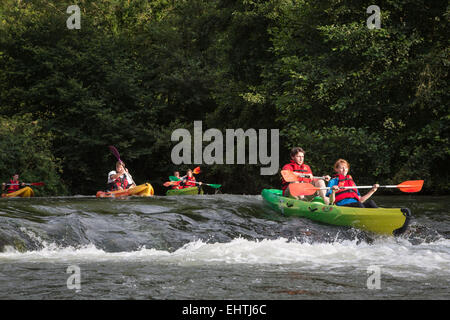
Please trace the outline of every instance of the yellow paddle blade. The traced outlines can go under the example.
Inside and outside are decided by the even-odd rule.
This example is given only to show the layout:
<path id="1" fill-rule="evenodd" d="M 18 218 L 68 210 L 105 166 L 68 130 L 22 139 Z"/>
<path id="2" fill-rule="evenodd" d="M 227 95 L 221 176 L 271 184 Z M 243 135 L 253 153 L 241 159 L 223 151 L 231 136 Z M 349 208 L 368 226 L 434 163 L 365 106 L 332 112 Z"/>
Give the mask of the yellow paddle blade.
<path id="1" fill-rule="evenodd" d="M 197 167 L 193 169 L 193 173 L 195 174 L 199 174 L 201 172 L 200 167 Z"/>

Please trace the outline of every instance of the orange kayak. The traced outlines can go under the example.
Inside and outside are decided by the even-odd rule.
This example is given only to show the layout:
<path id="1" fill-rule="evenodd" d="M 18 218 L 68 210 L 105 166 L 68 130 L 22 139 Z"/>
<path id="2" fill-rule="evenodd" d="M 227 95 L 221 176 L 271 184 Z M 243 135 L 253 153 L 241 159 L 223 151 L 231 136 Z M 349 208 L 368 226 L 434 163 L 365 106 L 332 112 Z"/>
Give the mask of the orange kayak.
<path id="1" fill-rule="evenodd" d="M 124 190 L 107 192 L 103 191 L 98 191 L 96 195 L 97 198 L 107 198 L 118 197 L 139 196 L 146 197 L 153 196 L 154 192 L 153 188 L 150 183 L 146 183 L 141 185 Z"/>

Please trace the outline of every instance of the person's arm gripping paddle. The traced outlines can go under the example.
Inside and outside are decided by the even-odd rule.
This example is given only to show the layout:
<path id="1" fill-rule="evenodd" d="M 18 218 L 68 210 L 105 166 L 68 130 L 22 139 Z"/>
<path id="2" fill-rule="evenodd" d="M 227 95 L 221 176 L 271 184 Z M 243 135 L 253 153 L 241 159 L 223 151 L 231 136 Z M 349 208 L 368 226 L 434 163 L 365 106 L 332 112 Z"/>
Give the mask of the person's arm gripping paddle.
<path id="1" fill-rule="evenodd" d="M 379 184 L 374 184 L 372 188 L 368 193 L 361 197 L 360 196 L 360 201 L 363 203 L 369 199 L 377 190 L 380 187 Z"/>
<path id="2" fill-rule="evenodd" d="M 398 188 L 401 192 L 412 193 L 421 191 L 424 181 L 425 180 L 412 180 L 410 181 L 406 181 L 401 183 L 397 185 L 379 185 L 378 188 Z M 291 190 L 293 195 L 310 195 L 314 194 L 317 190 L 321 189 L 326 190 L 330 189 L 330 187 L 322 188 L 317 188 L 311 184 L 305 183 L 300 184 L 291 184 L 292 190 Z M 360 189 L 370 189 L 374 188 L 374 185 L 370 186 L 365 186 L 347 187 L 343 187 L 339 188 L 338 186 L 332 186 L 340 189 L 344 188 L 345 189 L 349 188 Z"/>

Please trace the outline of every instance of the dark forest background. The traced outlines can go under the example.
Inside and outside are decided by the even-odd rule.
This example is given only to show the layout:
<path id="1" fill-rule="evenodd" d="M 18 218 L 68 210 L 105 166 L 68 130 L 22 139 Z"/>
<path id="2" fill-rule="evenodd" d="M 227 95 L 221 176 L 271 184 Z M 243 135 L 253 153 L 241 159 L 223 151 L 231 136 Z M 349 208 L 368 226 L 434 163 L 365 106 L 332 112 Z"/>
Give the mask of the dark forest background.
<path id="1" fill-rule="evenodd" d="M 1 0 L 0 7 L 0 178 L 4 181 L 17 171 L 28 182 L 45 181 L 47 186 L 35 190 L 40 195 L 93 194 L 105 187 L 107 173 L 114 168 L 115 159 L 108 149 L 108 144 L 116 146 L 137 183 L 150 182 L 158 195 L 166 191 L 162 185 L 175 168 L 183 170 L 197 165 L 174 166 L 169 155 L 176 142 L 171 142 L 171 133 L 178 128 L 192 129 L 194 120 L 202 120 L 203 131 L 214 127 L 225 133 L 225 129 L 280 129 L 280 166 L 288 162 L 290 147 L 299 146 L 306 150 L 306 161 L 316 175 L 333 174 L 332 166 L 339 157 L 350 161 L 352 175 L 358 184 L 396 184 L 406 180 L 425 179 L 424 193 L 449 194 L 449 92 L 447 83 L 449 64 L 449 1 L 409 0 L 375 1 L 381 10 L 381 29 L 368 29 L 366 22 L 370 15 L 366 10 L 374 1 L 330 0 L 319 1 L 297 0 L 260 1 L 202 0 L 177 1 L 169 0 L 23 1 Z M 260 176 L 260 165 L 203 165 L 198 181 L 222 184 L 223 193 L 259 194 L 263 187 L 280 187 L 280 175 Z M 81 10 L 81 29 L 69 30 L 66 25 L 68 5 L 77 4 Z"/>

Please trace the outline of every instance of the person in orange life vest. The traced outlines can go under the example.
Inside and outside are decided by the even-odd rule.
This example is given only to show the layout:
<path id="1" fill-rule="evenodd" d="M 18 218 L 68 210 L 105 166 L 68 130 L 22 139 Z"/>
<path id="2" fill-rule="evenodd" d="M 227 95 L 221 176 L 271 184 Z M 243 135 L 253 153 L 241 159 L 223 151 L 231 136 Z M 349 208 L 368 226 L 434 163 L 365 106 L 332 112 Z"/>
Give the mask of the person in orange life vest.
<path id="1" fill-rule="evenodd" d="M 193 177 L 193 172 L 190 168 L 189 170 L 187 170 L 186 176 L 182 182 L 182 184 L 183 188 L 187 188 L 196 186 L 196 180 L 194 176 Z M 202 183 L 202 182 L 198 182 L 198 183 L 201 187 Z"/>
<path id="2" fill-rule="evenodd" d="M 25 187 L 25 183 L 19 181 L 19 174 L 15 173 L 8 183 L 2 183 L 2 191 L 6 189 L 7 193 L 11 193 L 17 191 L 22 188 Z"/>
<path id="3" fill-rule="evenodd" d="M 357 187 L 352 177 L 348 173 L 350 165 L 345 159 L 338 159 L 334 165 L 334 169 L 337 174 L 335 178 L 330 181 L 328 186 L 332 188 L 326 193 L 329 195 L 330 203 L 342 206 L 368 208 L 377 208 L 376 203 L 372 200 L 368 200 L 380 185 L 374 184 L 371 190 L 365 195 L 361 196 L 358 189 L 350 189 L 352 188 L 341 189 L 338 187 L 348 186 L 353 187 L 351 186 Z"/>
<path id="4" fill-rule="evenodd" d="M 181 181 L 174 181 L 172 185 L 172 189 L 180 189 L 182 188 L 181 183 L 184 180 L 179 180 Z M 181 179 L 179 171 L 174 171 L 174 176 L 180 179 Z"/>
<path id="5" fill-rule="evenodd" d="M 299 147 L 295 147 L 291 149 L 290 155 L 291 159 L 290 163 L 283 166 L 282 170 L 289 170 L 294 172 L 299 178 L 298 182 L 303 183 L 312 183 L 315 187 L 324 188 L 326 187 L 324 181 L 321 179 L 314 179 L 313 174 L 309 166 L 304 163 L 304 159 L 305 151 Z M 289 187 L 289 183 L 282 179 L 282 185 L 283 195 L 298 198 L 290 195 L 288 185 Z M 325 190 L 319 190 L 319 194 L 323 199 L 325 204 L 329 204 L 329 200 L 326 196 Z M 325 176 L 325 181 L 329 181 L 331 178 L 329 175 Z M 300 199 L 304 199 L 304 196 L 300 196 Z"/>
<path id="6" fill-rule="evenodd" d="M 127 189 L 131 187 L 135 187 L 136 185 L 133 180 L 131 176 L 125 166 L 125 163 L 121 161 L 116 161 L 116 171 L 110 171 L 108 174 L 108 178 L 107 187 L 108 191 L 115 191 Z"/>

